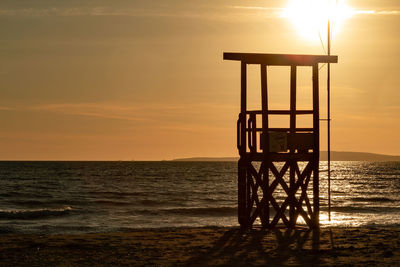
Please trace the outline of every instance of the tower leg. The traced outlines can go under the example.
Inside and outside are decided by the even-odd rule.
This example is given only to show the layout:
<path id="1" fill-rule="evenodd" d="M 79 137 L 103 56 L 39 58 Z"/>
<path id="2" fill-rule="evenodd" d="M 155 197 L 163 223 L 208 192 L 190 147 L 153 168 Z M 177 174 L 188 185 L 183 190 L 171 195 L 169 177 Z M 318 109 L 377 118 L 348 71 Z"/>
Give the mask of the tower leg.
<path id="1" fill-rule="evenodd" d="M 269 174 L 268 163 L 269 162 L 265 161 L 262 164 L 264 165 L 262 179 L 263 185 L 263 205 L 261 208 L 261 220 L 263 228 L 267 228 L 269 227 L 270 219 L 269 200 L 267 194 L 269 187 Z"/>
<path id="2" fill-rule="evenodd" d="M 315 228 L 319 228 L 319 217 L 320 213 L 319 196 L 319 161 L 317 160 L 316 159 L 314 163 L 313 178 L 313 204 L 314 216 L 313 220 L 315 225 Z"/>
<path id="3" fill-rule="evenodd" d="M 247 180 L 246 175 L 247 177 L 246 161 L 244 158 L 240 158 L 238 162 L 238 221 L 241 226 L 241 228 L 247 228 L 248 219 L 247 212 Z"/>
<path id="4" fill-rule="evenodd" d="M 295 201 L 294 203 L 295 197 L 295 181 L 296 183 L 295 174 L 295 164 L 297 164 L 296 161 L 292 160 L 290 164 L 290 179 L 289 184 L 290 182 L 289 191 L 289 197 L 288 195 L 289 201 L 289 219 L 290 225 L 291 227 L 295 227 L 296 222 L 295 213 Z"/>

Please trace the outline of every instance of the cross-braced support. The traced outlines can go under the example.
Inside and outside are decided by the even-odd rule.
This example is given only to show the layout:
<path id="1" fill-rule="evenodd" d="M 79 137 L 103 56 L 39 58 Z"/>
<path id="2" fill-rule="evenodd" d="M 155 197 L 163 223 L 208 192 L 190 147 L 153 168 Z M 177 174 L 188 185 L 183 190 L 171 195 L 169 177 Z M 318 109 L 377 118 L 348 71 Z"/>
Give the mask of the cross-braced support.
<path id="1" fill-rule="evenodd" d="M 303 170 L 299 170 L 298 161 L 288 160 L 279 168 L 272 161 L 268 162 L 261 162 L 259 169 L 250 162 L 243 161 L 239 163 L 239 169 L 246 171 L 239 172 L 239 181 L 243 181 L 239 186 L 240 197 L 239 205 L 241 224 L 246 227 L 252 226 L 256 219 L 260 217 L 261 225 L 266 228 L 274 228 L 280 220 L 290 229 L 295 226 L 299 216 L 311 228 L 315 228 L 315 217 L 309 196 L 308 187 L 313 174 L 313 161 L 308 162 Z M 278 198 L 281 200 L 284 194 L 284 199 L 280 204 Z M 284 178 L 289 175 L 289 182 Z"/>
<path id="2" fill-rule="evenodd" d="M 281 221 L 286 227 L 291 228 L 301 221 L 311 228 L 319 228 L 319 90 L 318 63 L 337 63 L 337 56 L 286 55 L 276 54 L 254 54 L 224 53 L 224 59 L 241 61 L 241 110 L 237 124 L 237 145 L 240 156 L 238 164 L 238 219 L 240 224 L 244 229 L 252 226 L 258 217 L 263 227 L 273 228 Z M 271 110 L 268 106 L 268 95 L 267 66 L 290 66 L 290 110 Z M 298 66 L 307 66 L 312 68 L 312 110 L 298 110 L 296 104 L 296 83 Z M 259 64 L 261 73 L 261 110 L 247 110 L 247 64 Z M 272 115 L 290 116 L 290 128 L 272 128 L 269 124 L 269 118 Z M 312 127 L 306 128 L 297 127 L 296 122 L 299 115 L 312 116 Z M 257 128 L 257 121 L 262 121 L 262 126 Z"/>

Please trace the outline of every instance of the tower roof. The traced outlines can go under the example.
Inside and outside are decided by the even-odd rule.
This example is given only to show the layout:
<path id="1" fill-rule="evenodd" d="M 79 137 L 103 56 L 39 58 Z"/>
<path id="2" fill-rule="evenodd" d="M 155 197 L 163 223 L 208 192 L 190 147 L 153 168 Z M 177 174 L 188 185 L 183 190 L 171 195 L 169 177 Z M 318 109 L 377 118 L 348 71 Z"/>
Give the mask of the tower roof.
<path id="1" fill-rule="evenodd" d="M 311 66 L 318 63 L 338 63 L 338 56 L 316 55 L 310 55 L 288 54 L 274 54 L 252 53 L 238 53 L 226 52 L 222 54 L 224 60 L 232 60 L 241 61 L 247 64 L 263 64 L 267 65 L 288 66 L 294 65 L 301 66 Z"/>

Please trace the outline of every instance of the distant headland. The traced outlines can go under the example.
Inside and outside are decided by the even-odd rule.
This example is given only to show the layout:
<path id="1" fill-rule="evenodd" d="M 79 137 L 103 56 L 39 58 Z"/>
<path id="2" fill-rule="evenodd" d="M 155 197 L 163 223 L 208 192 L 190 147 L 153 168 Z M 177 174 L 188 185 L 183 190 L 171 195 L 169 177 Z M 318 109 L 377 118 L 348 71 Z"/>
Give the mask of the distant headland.
<path id="1" fill-rule="evenodd" d="M 347 152 L 331 151 L 331 160 L 334 161 L 400 161 L 400 156 L 397 156 L 380 154 L 361 152 Z M 181 158 L 173 159 L 173 161 L 237 161 L 240 157 L 191 157 L 187 158 Z M 327 151 L 321 151 L 320 158 L 321 161 L 327 161 Z"/>

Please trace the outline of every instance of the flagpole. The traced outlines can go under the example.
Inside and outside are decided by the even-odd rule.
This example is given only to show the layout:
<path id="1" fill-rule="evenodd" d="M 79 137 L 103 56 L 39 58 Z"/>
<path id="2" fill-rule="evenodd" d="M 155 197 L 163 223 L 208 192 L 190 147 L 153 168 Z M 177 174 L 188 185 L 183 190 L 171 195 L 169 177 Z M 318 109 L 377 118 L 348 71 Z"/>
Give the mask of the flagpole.
<path id="1" fill-rule="evenodd" d="M 328 171 L 327 169 L 328 175 L 328 218 L 330 222 L 331 220 L 331 210 L 330 179 L 330 161 L 331 157 L 330 144 L 330 124 L 331 120 L 330 115 L 330 63 L 328 63 L 327 70 L 327 136 L 328 156 Z M 327 34 L 328 52 L 328 56 L 332 55 L 331 54 L 331 44 L 330 39 L 331 41 L 330 26 L 330 20 L 328 17 Z"/>

